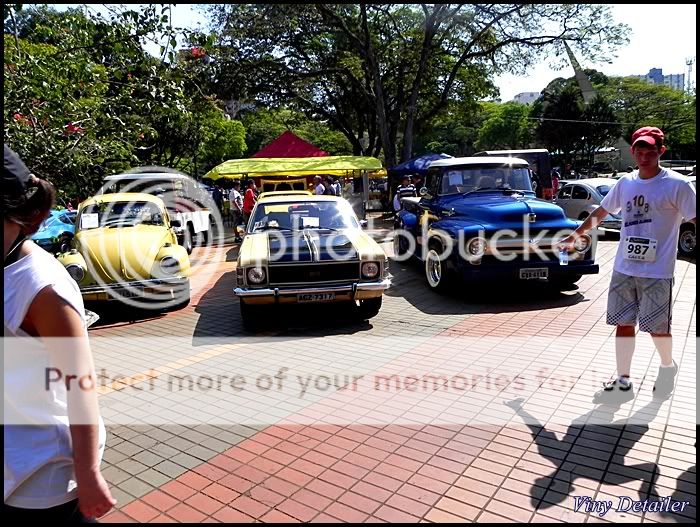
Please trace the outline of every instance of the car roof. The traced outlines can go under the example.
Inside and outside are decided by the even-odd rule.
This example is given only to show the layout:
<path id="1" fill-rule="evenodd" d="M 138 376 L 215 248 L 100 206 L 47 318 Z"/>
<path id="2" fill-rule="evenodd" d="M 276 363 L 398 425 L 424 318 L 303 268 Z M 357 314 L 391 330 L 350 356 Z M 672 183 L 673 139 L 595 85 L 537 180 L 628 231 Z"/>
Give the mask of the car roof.
<path id="1" fill-rule="evenodd" d="M 611 178 L 587 178 L 585 179 L 571 180 L 567 180 L 565 184 L 580 184 L 587 185 L 592 187 L 596 187 L 604 185 L 612 185 L 616 184 L 618 180 Z"/>
<path id="2" fill-rule="evenodd" d="M 324 195 L 267 195 L 258 200 L 257 204 L 264 203 L 264 204 L 271 203 L 302 203 L 325 202 L 337 202 L 344 199 L 336 196 Z"/>
<path id="3" fill-rule="evenodd" d="M 80 204 L 81 209 L 87 206 L 100 202 L 109 202 L 107 203 L 124 201 L 143 202 L 150 202 L 154 203 L 160 207 L 165 209 L 165 205 L 162 199 L 154 195 L 143 193 L 111 193 L 109 194 L 102 194 L 89 198 Z"/>
<path id="4" fill-rule="evenodd" d="M 516 164 L 521 165 L 529 165 L 526 160 L 515 157 L 476 156 L 478 157 L 465 157 L 441 159 L 434 161 L 429 164 L 429 168 L 436 167 L 446 167 L 472 165 L 496 165 L 500 166 L 505 164 L 512 165 Z"/>
<path id="5" fill-rule="evenodd" d="M 112 181 L 125 179 L 132 180 L 138 179 L 145 180 L 172 179 L 192 179 L 188 176 L 178 173 L 162 172 L 152 172 L 148 173 L 128 173 L 106 176 L 103 181 Z"/>
<path id="6" fill-rule="evenodd" d="M 310 191 L 306 190 L 284 190 L 282 191 L 271 191 L 263 192 L 259 195 L 258 199 L 271 197 L 278 196 L 311 196 L 313 195 Z"/>

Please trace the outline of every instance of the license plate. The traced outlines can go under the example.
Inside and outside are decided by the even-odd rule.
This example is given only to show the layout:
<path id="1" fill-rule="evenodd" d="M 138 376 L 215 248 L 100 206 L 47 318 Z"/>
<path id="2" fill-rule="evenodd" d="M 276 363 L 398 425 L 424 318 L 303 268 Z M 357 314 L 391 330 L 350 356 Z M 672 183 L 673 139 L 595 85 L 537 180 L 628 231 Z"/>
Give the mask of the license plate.
<path id="1" fill-rule="evenodd" d="M 139 298 L 145 296 L 145 289 L 142 287 L 131 287 L 128 289 L 123 289 L 115 291 L 117 298 Z"/>
<path id="2" fill-rule="evenodd" d="M 307 293 L 303 294 L 297 294 L 297 301 L 301 303 L 314 302 L 319 302 L 330 301 L 335 299 L 335 293 Z"/>
<path id="3" fill-rule="evenodd" d="M 519 269 L 519 278 L 524 280 L 533 279 L 548 279 L 548 268 L 530 268 L 528 269 Z"/>

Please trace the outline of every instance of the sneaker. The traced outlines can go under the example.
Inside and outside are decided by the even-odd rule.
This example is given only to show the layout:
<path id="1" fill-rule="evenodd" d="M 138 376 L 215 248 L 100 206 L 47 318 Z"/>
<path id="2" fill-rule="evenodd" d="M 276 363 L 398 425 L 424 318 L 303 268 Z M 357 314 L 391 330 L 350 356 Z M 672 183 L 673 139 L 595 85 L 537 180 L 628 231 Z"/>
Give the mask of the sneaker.
<path id="1" fill-rule="evenodd" d="M 621 404 L 630 401 L 635 397 L 633 385 L 632 381 L 626 385 L 620 384 L 616 378 L 604 384 L 603 389 L 595 393 L 593 400 L 593 404 Z"/>
<path id="2" fill-rule="evenodd" d="M 655 397 L 668 397 L 673 393 L 675 382 L 675 378 L 678 371 L 678 364 L 673 360 L 673 367 L 659 367 L 659 371 L 657 377 L 653 390 Z"/>

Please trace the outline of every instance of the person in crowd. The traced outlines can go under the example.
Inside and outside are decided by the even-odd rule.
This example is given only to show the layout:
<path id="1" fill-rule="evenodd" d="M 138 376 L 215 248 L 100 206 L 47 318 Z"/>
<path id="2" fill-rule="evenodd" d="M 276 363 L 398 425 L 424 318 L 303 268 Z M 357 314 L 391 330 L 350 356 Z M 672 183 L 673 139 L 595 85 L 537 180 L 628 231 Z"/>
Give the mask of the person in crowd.
<path id="1" fill-rule="evenodd" d="M 608 296 L 607 323 L 616 326 L 616 345 L 617 377 L 608 382 L 593 398 L 596 403 L 622 403 L 634 398 L 633 384 L 630 379 L 632 358 L 635 350 L 635 329 L 638 322 L 640 330 L 651 334 L 661 361 L 654 388 L 654 396 L 667 397 L 673 392 L 678 366 L 672 357 L 672 341 L 671 328 L 674 272 L 681 219 L 686 218 L 694 224 L 696 220 L 696 190 L 686 177 L 660 166 L 659 160 L 666 150 L 664 133 L 658 128 L 647 126 L 635 131 L 632 136 L 631 150 L 639 169 L 620 178 L 601 203 L 575 231 L 561 242 L 562 248 L 570 250 L 577 238 L 596 226 L 609 214 L 622 214 L 622 226 Z"/>
<path id="2" fill-rule="evenodd" d="M 401 209 L 401 198 L 412 196 L 414 197 L 417 196 L 416 188 L 410 181 L 410 176 L 405 175 L 401 177 L 401 182 L 396 191 L 394 197 L 393 201 L 394 211 L 397 212 Z"/>
<path id="3" fill-rule="evenodd" d="M 232 189 L 229 194 L 230 205 L 230 209 L 232 217 L 232 221 L 234 232 L 234 242 L 241 242 L 242 240 L 238 231 L 238 227 L 242 221 L 244 216 L 243 211 L 243 198 L 240 192 L 240 181 L 236 179 L 233 183 Z"/>
<path id="4" fill-rule="evenodd" d="M 257 201 L 257 190 L 255 182 L 253 179 L 249 179 L 246 184 L 247 188 L 244 195 L 243 200 L 243 221 L 245 226 L 247 227 L 249 220 L 251 214 Z"/>
<path id="5" fill-rule="evenodd" d="M 322 177 L 317 175 L 313 177 L 314 193 L 317 195 L 323 195 L 325 192 L 325 187 L 323 183 Z"/>
<path id="6" fill-rule="evenodd" d="M 79 287 L 65 269 L 51 254 L 38 247 L 29 239 L 47 216 L 55 200 L 55 190 L 50 183 L 33 175 L 15 153 L 5 145 L 3 184 L 4 256 L 4 498 L 3 514 L 10 525 L 97 523 L 95 519 L 107 513 L 116 503 L 100 470 L 101 459 L 106 437 L 104 425 L 99 415 L 96 389 L 97 383 L 87 331 L 86 315 Z M 80 379 L 92 379 L 92 383 L 86 382 L 67 390 L 65 381 L 43 386 L 46 368 Z"/>

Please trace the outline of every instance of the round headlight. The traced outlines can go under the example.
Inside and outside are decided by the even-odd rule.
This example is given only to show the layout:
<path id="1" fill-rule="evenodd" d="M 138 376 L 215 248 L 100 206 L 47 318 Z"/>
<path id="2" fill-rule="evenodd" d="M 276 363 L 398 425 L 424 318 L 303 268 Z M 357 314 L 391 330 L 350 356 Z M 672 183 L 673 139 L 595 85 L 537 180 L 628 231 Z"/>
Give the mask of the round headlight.
<path id="1" fill-rule="evenodd" d="M 168 275 L 174 275 L 180 270 L 180 266 L 179 261 L 175 258 L 170 256 L 166 256 L 160 260 L 159 265 L 161 272 Z"/>
<path id="2" fill-rule="evenodd" d="M 581 236 L 577 238 L 574 242 L 574 249 L 578 252 L 582 253 L 587 251 L 591 244 L 591 237 L 587 236 Z"/>
<path id="3" fill-rule="evenodd" d="M 467 250 L 471 256 L 479 256 L 484 254 L 486 247 L 486 240 L 482 238 L 472 238 L 467 244 Z"/>
<path id="4" fill-rule="evenodd" d="M 79 283 L 84 279 L 85 275 L 85 269 L 81 266 L 77 264 L 71 264 L 66 266 L 66 270 L 73 280 Z"/>
<path id="5" fill-rule="evenodd" d="M 260 284 L 264 282 L 266 278 L 266 273 L 264 268 L 257 267 L 253 267 L 248 269 L 247 274 L 247 278 L 249 283 L 254 284 Z"/>
<path id="6" fill-rule="evenodd" d="M 380 268 L 377 262 L 366 262 L 362 264 L 361 271 L 363 278 L 374 278 L 378 276 L 380 271 Z"/>

